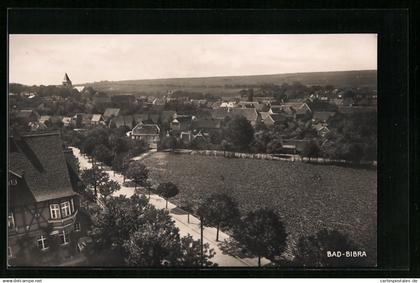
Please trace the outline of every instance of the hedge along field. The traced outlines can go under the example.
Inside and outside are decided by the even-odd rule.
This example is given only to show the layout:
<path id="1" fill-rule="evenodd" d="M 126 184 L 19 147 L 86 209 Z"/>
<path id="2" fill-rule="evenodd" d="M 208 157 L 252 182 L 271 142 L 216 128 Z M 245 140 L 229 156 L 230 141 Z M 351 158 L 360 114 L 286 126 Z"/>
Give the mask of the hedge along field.
<path id="1" fill-rule="evenodd" d="M 369 261 L 372 265 L 376 265 L 377 201 L 377 179 L 375 170 L 357 169 L 326 165 L 316 165 L 298 162 L 276 161 L 249 159 L 231 159 L 222 157 L 176 154 L 158 152 L 142 160 L 150 170 L 150 176 L 154 184 L 171 181 L 179 187 L 180 193 L 174 199 L 176 203 L 184 197 L 194 201 L 207 196 L 215 192 L 226 192 L 237 200 L 243 213 L 261 207 L 267 207 L 275 209 L 285 223 L 289 236 L 289 251 L 300 236 L 313 234 L 323 228 L 334 228 L 346 234 L 359 245 L 360 249 L 366 251 Z"/>

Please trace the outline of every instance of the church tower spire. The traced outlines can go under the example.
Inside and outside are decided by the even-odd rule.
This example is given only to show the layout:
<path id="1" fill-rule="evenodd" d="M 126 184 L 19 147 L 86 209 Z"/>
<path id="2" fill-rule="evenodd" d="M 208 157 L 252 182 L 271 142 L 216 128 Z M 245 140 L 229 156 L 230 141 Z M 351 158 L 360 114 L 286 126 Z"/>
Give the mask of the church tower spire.
<path id="1" fill-rule="evenodd" d="M 66 72 L 65 75 L 63 79 L 63 83 L 62 81 L 63 86 L 67 87 L 71 87 L 72 85 L 72 83 L 67 74 Z"/>

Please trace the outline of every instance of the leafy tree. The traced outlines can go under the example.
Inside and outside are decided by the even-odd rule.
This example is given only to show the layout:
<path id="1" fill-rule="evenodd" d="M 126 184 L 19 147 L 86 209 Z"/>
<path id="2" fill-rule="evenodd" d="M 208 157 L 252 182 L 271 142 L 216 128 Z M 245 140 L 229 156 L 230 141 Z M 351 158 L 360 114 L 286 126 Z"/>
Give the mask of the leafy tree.
<path id="1" fill-rule="evenodd" d="M 139 161 L 134 161 L 130 162 L 127 169 L 125 173 L 126 177 L 134 181 L 135 185 L 135 190 L 138 186 L 136 185 L 143 186 L 147 185 L 148 174 L 149 172 L 147 168 L 144 164 Z"/>
<path id="2" fill-rule="evenodd" d="M 176 196 L 179 192 L 179 191 L 176 185 L 170 182 L 166 183 L 160 183 L 156 190 L 156 193 L 166 199 L 166 208 L 167 210 L 168 200 L 170 198 Z"/>
<path id="3" fill-rule="evenodd" d="M 232 227 L 237 222 L 240 217 L 240 214 L 237 203 L 229 196 L 225 194 L 220 194 L 216 193 L 211 195 L 202 202 L 199 208 L 200 212 L 199 213 L 205 220 L 207 224 L 215 226 L 217 230 L 216 241 L 220 240 L 219 239 L 219 234 L 220 226 L 227 227 Z"/>
<path id="4" fill-rule="evenodd" d="M 234 231 L 234 237 L 244 248 L 248 252 L 258 257 L 258 266 L 261 267 L 261 257 L 265 257 L 271 260 L 274 260 L 282 254 L 286 247 L 287 234 L 283 223 L 275 212 L 269 209 L 264 208 L 248 213 Z"/>
<path id="5" fill-rule="evenodd" d="M 357 245 L 350 240 L 347 236 L 336 230 L 322 229 L 315 234 L 307 237 L 302 236 L 297 243 L 294 262 L 300 266 L 309 267 L 323 267 L 364 266 L 366 263 L 366 257 L 353 257 L 349 258 L 337 257 L 327 257 L 327 251 L 357 251 L 362 250 Z"/>
<path id="6" fill-rule="evenodd" d="M 91 235 L 94 243 L 87 253 L 92 265 L 128 266 L 156 267 L 169 265 L 172 266 L 199 266 L 204 258 L 205 266 L 210 266 L 213 264 L 208 260 L 214 256 L 214 252 L 207 247 L 202 257 L 197 247 L 200 246 L 199 241 L 195 241 L 190 237 L 181 238 L 179 232 L 169 214 L 163 210 L 159 210 L 150 205 L 145 197 L 141 197 L 134 195 L 129 199 L 122 197 L 111 197 L 106 204 L 106 212 L 98 214 L 94 223 Z M 106 257 L 106 261 L 101 260 Z"/>
<path id="7" fill-rule="evenodd" d="M 160 147 L 163 149 L 169 149 L 173 150 L 175 149 L 177 145 L 177 141 L 175 137 L 171 136 L 166 136 L 161 140 Z"/>
<path id="8" fill-rule="evenodd" d="M 242 116 L 234 116 L 227 124 L 225 130 L 226 136 L 235 148 L 240 151 L 248 149 L 251 142 L 252 142 L 254 135 L 254 131 L 252 126 L 246 118 Z"/>
<path id="9" fill-rule="evenodd" d="M 181 238 L 180 246 L 181 254 L 178 258 L 177 265 L 182 266 L 189 267 L 200 266 L 211 267 L 217 265 L 210 261 L 210 260 L 215 254 L 214 250 L 209 248 L 209 244 L 205 243 L 203 246 L 203 256 L 197 256 L 201 254 L 201 246 L 199 240 L 193 240 L 192 236 L 190 235 Z"/>
<path id="10" fill-rule="evenodd" d="M 89 186 L 94 188 L 94 193 L 96 199 L 97 196 L 97 188 L 102 185 L 108 182 L 109 180 L 109 175 L 104 171 L 96 166 L 91 167 L 93 168 L 83 170 L 81 176 L 83 183 Z"/>
<path id="11" fill-rule="evenodd" d="M 194 212 L 194 207 L 195 209 L 194 203 L 188 198 L 184 198 L 180 200 L 180 204 L 179 207 L 185 211 L 186 213 L 187 211 L 187 222 L 190 223 L 190 214 Z"/>
<path id="12" fill-rule="evenodd" d="M 120 186 L 118 182 L 111 180 L 107 182 L 99 185 L 99 191 L 105 201 L 107 200 L 109 196 L 120 189 Z"/>
<path id="13" fill-rule="evenodd" d="M 102 162 L 108 165 L 110 165 L 111 164 L 113 159 L 113 155 L 111 151 L 105 145 L 101 144 L 97 145 L 96 145 L 93 151 L 93 155 L 95 159 L 96 159 L 100 162 Z"/>
<path id="14" fill-rule="evenodd" d="M 312 140 L 307 144 L 306 144 L 303 150 L 302 155 L 306 157 L 312 158 L 313 157 L 318 157 L 321 155 L 321 151 L 319 146 L 316 141 Z"/>
<path id="15" fill-rule="evenodd" d="M 274 139 L 267 143 L 267 150 L 266 148 L 267 153 L 281 153 L 283 148 L 283 141 L 280 139 Z"/>
<path id="16" fill-rule="evenodd" d="M 129 156 L 137 156 L 147 151 L 148 147 L 148 145 L 142 140 L 135 140 L 129 139 L 129 148 L 130 146 L 129 152 Z"/>
<path id="17" fill-rule="evenodd" d="M 141 229 L 136 229 L 132 235 L 128 239 L 124 241 L 124 247 L 127 251 L 128 255 L 126 261 L 129 266 L 156 267 L 164 265 L 166 261 L 173 265 L 177 259 L 177 251 L 179 248 L 180 241 L 179 230 L 174 224 L 168 215 L 159 210 L 153 209 L 144 210 L 144 215 L 146 222 L 141 227 Z"/>
<path id="18" fill-rule="evenodd" d="M 349 144 L 348 144 L 346 152 L 344 154 L 345 159 L 355 162 L 361 162 L 359 161 L 363 158 L 364 152 L 364 150 L 362 145 L 358 143 L 351 143 Z"/>

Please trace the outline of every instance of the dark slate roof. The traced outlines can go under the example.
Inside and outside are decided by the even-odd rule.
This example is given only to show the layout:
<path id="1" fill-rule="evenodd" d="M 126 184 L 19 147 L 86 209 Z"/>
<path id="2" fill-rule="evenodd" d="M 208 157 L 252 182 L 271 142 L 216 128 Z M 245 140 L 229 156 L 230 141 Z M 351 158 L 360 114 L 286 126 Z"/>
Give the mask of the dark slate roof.
<path id="1" fill-rule="evenodd" d="M 10 170 L 22 176 L 34 198 L 37 202 L 70 196 L 75 194 L 72 187 L 66 162 L 63 151 L 62 141 L 58 133 L 43 133 L 41 134 L 35 134 L 23 135 L 20 137 L 11 138 L 11 143 L 9 161 L 9 170 Z"/>
<path id="2" fill-rule="evenodd" d="M 65 73 L 63 80 L 64 81 L 69 82 L 70 81 L 69 77 L 67 73 Z"/>
<path id="3" fill-rule="evenodd" d="M 229 116 L 228 110 L 225 108 L 217 108 L 219 109 L 215 109 L 211 112 L 212 118 L 217 119 L 224 119 L 224 118 Z"/>
<path id="4" fill-rule="evenodd" d="M 232 108 L 230 112 L 232 116 L 233 115 L 240 115 L 244 117 L 249 121 L 256 121 L 258 117 L 258 115 L 257 111 L 253 108 Z"/>
<path id="5" fill-rule="evenodd" d="M 132 135 L 157 135 L 160 133 L 160 129 L 159 128 L 156 124 L 139 124 L 135 126 L 132 131 Z"/>
<path id="6" fill-rule="evenodd" d="M 120 109 L 118 108 L 107 108 L 104 113 L 103 116 L 107 118 L 110 117 L 114 116 L 118 116 L 120 111 Z"/>
<path id="7" fill-rule="evenodd" d="M 192 128 L 195 129 L 215 129 L 220 128 L 220 124 L 221 124 L 220 120 L 210 119 L 200 119 L 192 122 Z"/>

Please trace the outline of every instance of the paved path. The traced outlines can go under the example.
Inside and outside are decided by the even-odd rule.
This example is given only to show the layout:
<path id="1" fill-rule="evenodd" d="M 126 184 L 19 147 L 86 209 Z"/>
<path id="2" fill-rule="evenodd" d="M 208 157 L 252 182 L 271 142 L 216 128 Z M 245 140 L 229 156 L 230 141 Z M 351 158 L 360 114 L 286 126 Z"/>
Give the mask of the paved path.
<path id="1" fill-rule="evenodd" d="M 219 234 L 219 242 L 216 242 L 216 228 L 209 227 L 205 227 L 204 232 L 204 242 L 209 244 L 210 248 L 214 250 L 216 254 L 211 260 L 221 266 L 235 266 L 239 267 L 256 266 L 258 265 L 257 258 L 240 258 L 228 254 L 224 254 L 219 248 L 219 244 L 225 240 L 229 239 L 228 235 L 220 231 Z M 196 240 L 200 240 L 200 220 L 190 214 L 190 223 L 188 223 L 187 215 L 183 213 L 179 213 L 180 209 L 176 208 L 174 204 L 168 202 L 168 208 L 170 212 L 170 215 L 175 222 L 175 224 L 179 229 L 181 236 L 191 235 Z M 114 194 L 115 196 L 124 195 L 130 198 L 134 193 L 134 187 L 127 187 L 123 185 L 123 177 L 122 175 L 111 170 L 107 167 L 103 168 L 109 175 L 112 180 L 116 181 L 121 185 L 121 189 Z M 72 147 L 72 149 L 74 154 L 79 160 L 81 170 L 93 167 L 86 157 L 82 156 L 79 149 Z M 154 207 L 161 209 L 165 209 L 166 201 L 158 195 L 152 194 L 149 201 Z M 149 152 L 138 157 L 133 158 L 133 160 L 140 160 L 154 153 L 153 152 Z M 268 264 L 269 260 L 262 258 L 261 263 L 263 265 Z"/>

